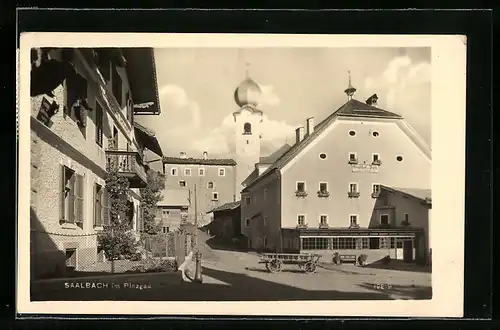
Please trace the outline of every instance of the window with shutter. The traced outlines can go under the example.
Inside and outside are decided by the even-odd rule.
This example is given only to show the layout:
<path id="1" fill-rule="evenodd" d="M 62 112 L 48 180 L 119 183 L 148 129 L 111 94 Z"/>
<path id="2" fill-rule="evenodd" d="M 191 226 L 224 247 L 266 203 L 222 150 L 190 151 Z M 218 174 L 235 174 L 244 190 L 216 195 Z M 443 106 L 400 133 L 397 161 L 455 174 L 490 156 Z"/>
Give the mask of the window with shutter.
<path id="1" fill-rule="evenodd" d="M 78 223 L 78 224 L 82 225 L 84 221 L 84 177 L 81 175 L 77 174 L 75 175 L 74 204 L 74 222 Z"/>
<path id="2" fill-rule="evenodd" d="M 94 226 L 97 227 L 101 227 L 102 225 L 102 201 L 101 203 L 102 198 L 103 190 L 101 186 L 95 183 L 94 188 Z"/>
<path id="3" fill-rule="evenodd" d="M 75 175 L 74 171 L 67 167 L 61 164 L 61 189 L 60 210 L 60 214 L 61 222 L 74 223 L 75 218 L 74 215 L 75 187 Z"/>
<path id="4" fill-rule="evenodd" d="M 103 125 L 104 115 L 103 110 L 99 102 L 96 102 L 95 117 L 96 115 L 95 121 L 96 119 L 95 127 L 96 125 L 96 135 L 95 140 L 97 144 L 101 147 L 103 146 Z"/>
<path id="5" fill-rule="evenodd" d="M 103 188 L 102 191 L 101 205 L 102 207 L 102 218 L 101 216 L 103 226 L 109 226 L 110 224 L 110 218 L 109 199 L 109 194 L 106 188 Z"/>

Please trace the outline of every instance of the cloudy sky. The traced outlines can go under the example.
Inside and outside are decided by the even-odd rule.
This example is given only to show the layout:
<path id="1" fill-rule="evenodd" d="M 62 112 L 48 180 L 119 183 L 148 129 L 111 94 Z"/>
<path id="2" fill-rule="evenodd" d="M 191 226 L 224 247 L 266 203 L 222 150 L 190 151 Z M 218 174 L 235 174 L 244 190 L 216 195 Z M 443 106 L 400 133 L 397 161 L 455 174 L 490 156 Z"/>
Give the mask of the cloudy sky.
<path id="1" fill-rule="evenodd" d="M 227 48 L 155 48 L 155 56 L 162 114 L 158 116 L 142 116 L 136 120 L 155 131 L 165 154 L 176 156 L 182 151 L 187 152 L 188 156 L 199 157 L 205 149 L 213 157 L 232 157 L 234 132 L 232 112 L 238 109 L 233 97 L 234 90 L 245 77 L 248 62 L 249 74 L 263 89 L 261 109 L 264 113 L 262 155 L 268 154 L 286 142 L 293 144 L 295 128 L 303 125 L 307 117 L 314 116 L 316 124 L 347 101 L 344 91 L 348 83 L 348 71 L 351 70 L 352 84 L 358 89 L 354 97 L 363 102 L 372 94 L 377 93 L 379 107 L 401 114 L 430 145 L 430 48 Z"/>

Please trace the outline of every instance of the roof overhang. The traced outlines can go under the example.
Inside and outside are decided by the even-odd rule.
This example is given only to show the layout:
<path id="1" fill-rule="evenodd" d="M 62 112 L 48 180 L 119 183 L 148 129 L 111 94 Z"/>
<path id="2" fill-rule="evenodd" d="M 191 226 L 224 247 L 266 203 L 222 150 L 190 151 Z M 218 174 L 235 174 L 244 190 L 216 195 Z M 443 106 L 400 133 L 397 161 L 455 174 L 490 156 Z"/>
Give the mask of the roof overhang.
<path id="1" fill-rule="evenodd" d="M 159 100 L 158 87 L 154 51 L 152 48 L 123 48 L 121 51 L 127 63 L 126 68 L 133 99 L 135 105 L 145 105 L 143 106 L 134 106 L 134 115 L 159 115 L 161 112 Z"/>
<path id="2" fill-rule="evenodd" d="M 143 146 L 156 154 L 161 157 L 164 156 L 159 142 L 155 136 L 154 132 L 151 131 L 138 123 L 134 122 L 134 130 L 135 136 L 139 144 Z"/>

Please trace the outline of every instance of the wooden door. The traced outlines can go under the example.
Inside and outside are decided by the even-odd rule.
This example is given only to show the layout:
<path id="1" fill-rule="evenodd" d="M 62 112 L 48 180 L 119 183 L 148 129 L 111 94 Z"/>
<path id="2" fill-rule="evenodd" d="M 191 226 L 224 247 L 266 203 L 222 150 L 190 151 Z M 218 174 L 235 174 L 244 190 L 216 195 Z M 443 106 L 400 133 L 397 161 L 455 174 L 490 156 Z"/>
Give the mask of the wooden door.
<path id="1" fill-rule="evenodd" d="M 413 240 L 404 240 L 403 243 L 403 261 L 406 262 L 412 262 L 413 260 Z"/>

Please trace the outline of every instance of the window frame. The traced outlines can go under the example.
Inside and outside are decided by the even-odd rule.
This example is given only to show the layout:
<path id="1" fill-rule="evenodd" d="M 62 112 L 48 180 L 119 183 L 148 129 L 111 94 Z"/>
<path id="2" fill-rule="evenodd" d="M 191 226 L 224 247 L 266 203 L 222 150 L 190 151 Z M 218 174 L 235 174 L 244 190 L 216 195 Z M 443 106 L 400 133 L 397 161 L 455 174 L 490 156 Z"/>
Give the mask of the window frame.
<path id="1" fill-rule="evenodd" d="M 357 182 L 351 182 L 349 183 L 348 192 L 351 193 L 359 193 L 359 183 Z M 355 190 L 351 190 L 351 186 L 353 185 L 355 186 Z"/>
<path id="2" fill-rule="evenodd" d="M 96 98 L 95 115 L 95 141 L 98 146 L 102 149 L 103 148 L 104 132 L 104 115 L 105 111 L 100 102 Z"/>
<path id="3" fill-rule="evenodd" d="M 300 213 L 302 214 L 297 214 L 296 221 L 297 225 L 302 226 L 306 225 L 307 223 L 306 218 L 306 214 L 304 214 Z M 301 225 L 300 221 L 300 217 L 303 217 L 303 222 Z"/>
<path id="4" fill-rule="evenodd" d="M 307 188 L 306 181 L 296 181 L 296 191 L 299 192 L 306 192 L 307 190 Z M 303 191 L 299 190 L 299 185 L 300 183 L 303 184 L 304 189 L 302 190 Z"/>
<path id="5" fill-rule="evenodd" d="M 178 183 L 180 187 L 186 187 L 187 183 L 186 184 L 186 180 L 179 180 Z M 181 185 L 181 182 L 185 183 L 183 184 L 185 185 Z"/>
<path id="6" fill-rule="evenodd" d="M 358 222 L 359 220 L 359 215 L 357 214 L 349 214 L 349 226 L 356 226 L 360 223 Z M 354 217 L 356 221 L 355 222 L 353 225 L 352 218 Z"/>
<path id="7" fill-rule="evenodd" d="M 250 227 L 250 218 L 245 218 L 245 227 Z"/>
<path id="8" fill-rule="evenodd" d="M 219 201 L 219 193 L 215 191 L 213 192 L 212 193 L 212 201 Z"/>
<path id="9" fill-rule="evenodd" d="M 207 184 L 207 189 L 215 189 L 215 182 L 213 181 L 208 181 Z M 212 187 L 210 187 L 210 184 L 212 184 Z"/>
<path id="10" fill-rule="evenodd" d="M 379 216 L 379 224 L 382 225 L 389 225 L 390 223 L 390 215 L 387 213 L 381 213 Z M 382 223 L 382 217 L 385 216 L 387 217 L 387 223 L 385 224 Z"/>
<path id="11" fill-rule="evenodd" d="M 327 214 L 320 214 L 319 217 L 319 224 L 322 225 L 328 225 L 328 219 L 329 221 L 328 217 L 329 218 Z M 325 222 L 322 221 L 323 217 L 325 218 Z"/>
<path id="12" fill-rule="evenodd" d="M 199 169 L 198 167 L 198 176 L 202 176 L 204 177 L 206 173 L 206 169 L 204 167 L 200 167 Z"/>
<path id="13" fill-rule="evenodd" d="M 192 169 L 189 167 L 185 168 L 184 167 L 184 172 L 183 170 L 184 176 L 192 176 Z"/>
<path id="14" fill-rule="evenodd" d="M 356 162 L 358 161 L 357 152 L 349 152 L 348 154 L 348 158 L 349 162 Z M 351 156 L 354 156 L 354 158 L 351 158 Z"/>
<path id="15" fill-rule="evenodd" d="M 176 167 L 171 167 L 169 173 L 170 171 L 170 175 L 173 176 L 178 176 L 178 168 Z"/>
<path id="16" fill-rule="evenodd" d="M 224 168 L 218 168 L 218 176 L 220 177 L 224 177 L 226 174 L 226 169 Z M 222 170 L 222 175 L 221 173 Z"/>
<path id="17" fill-rule="evenodd" d="M 323 193 L 327 193 L 329 191 L 328 188 L 328 182 L 324 181 L 320 181 L 318 185 L 318 191 Z M 325 191 L 321 190 L 321 185 L 324 184 L 326 185 L 326 189 L 324 190 Z"/>

